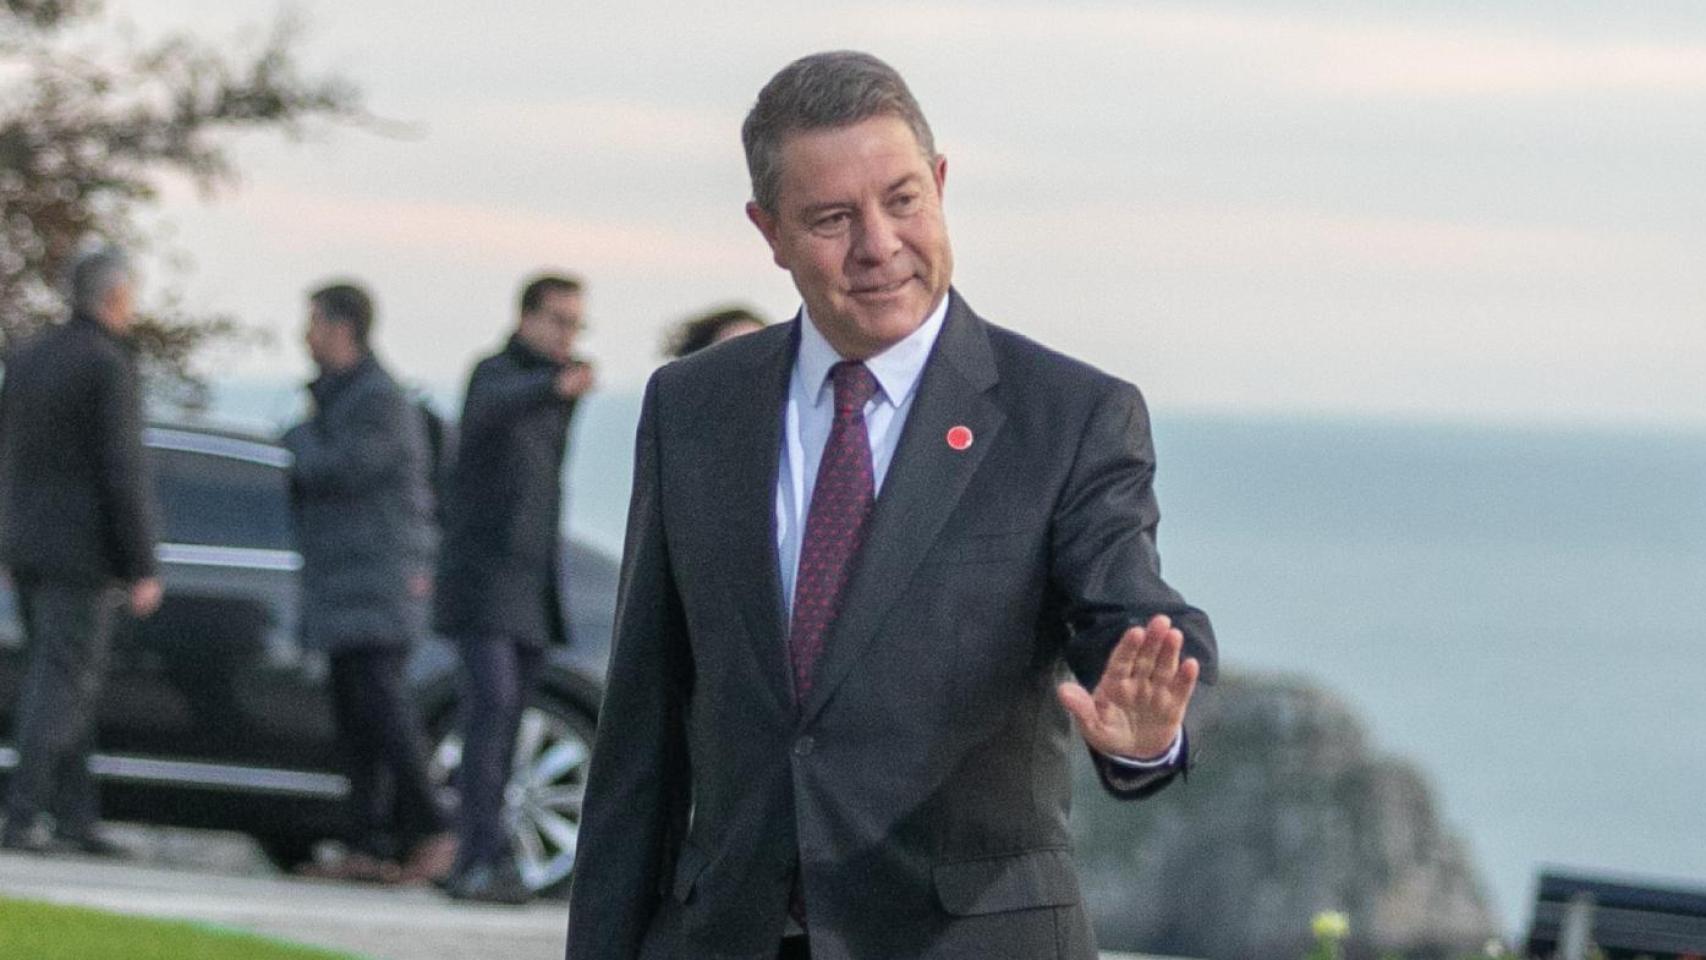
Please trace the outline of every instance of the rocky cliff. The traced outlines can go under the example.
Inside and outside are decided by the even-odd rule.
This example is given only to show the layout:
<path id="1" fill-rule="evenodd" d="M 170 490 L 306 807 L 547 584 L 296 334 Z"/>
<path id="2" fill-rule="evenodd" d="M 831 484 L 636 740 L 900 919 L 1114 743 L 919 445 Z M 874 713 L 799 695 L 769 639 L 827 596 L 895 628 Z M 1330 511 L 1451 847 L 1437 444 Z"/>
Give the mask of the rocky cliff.
<path id="1" fill-rule="evenodd" d="M 1331 695 L 1297 680 L 1227 676 L 1217 687 L 1200 690 L 1189 719 L 1197 764 L 1188 779 L 1139 804 L 1119 804 L 1101 795 L 1086 762 L 1080 772 L 1074 821 L 1085 891 L 1104 948 L 1223 960 L 1296 960 L 1308 949 L 1310 918 L 1321 910 L 1342 910 L 1352 919 L 1348 954 L 1354 959 L 1393 951 L 1407 957 L 1440 957 L 1475 952 L 1499 930 L 1464 843 L 1439 821 L 1424 774 L 1411 764 L 1371 752 L 1364 730 L 1349 708 Z"/>

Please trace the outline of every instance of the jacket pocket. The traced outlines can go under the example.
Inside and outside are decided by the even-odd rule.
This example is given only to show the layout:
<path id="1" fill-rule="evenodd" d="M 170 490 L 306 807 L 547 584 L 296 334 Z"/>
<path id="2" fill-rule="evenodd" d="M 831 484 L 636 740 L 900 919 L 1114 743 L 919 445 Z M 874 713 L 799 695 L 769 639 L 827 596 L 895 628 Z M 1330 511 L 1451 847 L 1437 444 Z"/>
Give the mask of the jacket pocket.
<path id="1" fill-rule="evenodd" d="M 955 916 L 971 916 L 1034 908 L 1070 906 L 1079 902 L 1080 896 L 1074 870 L 1065 849 L 1044 849 L 1009 855 L 937 864 L 933 867 L 933 880 L 942 908 Z"/>
<path id="2" fill-rule="evenodd" d="M 709 857 L 693 845 L 683 844 L 678 855 L 673 878 L 671 891 L 675 900 L 684 905 L 689 903 L 699 878 L 709 863 Z"/>

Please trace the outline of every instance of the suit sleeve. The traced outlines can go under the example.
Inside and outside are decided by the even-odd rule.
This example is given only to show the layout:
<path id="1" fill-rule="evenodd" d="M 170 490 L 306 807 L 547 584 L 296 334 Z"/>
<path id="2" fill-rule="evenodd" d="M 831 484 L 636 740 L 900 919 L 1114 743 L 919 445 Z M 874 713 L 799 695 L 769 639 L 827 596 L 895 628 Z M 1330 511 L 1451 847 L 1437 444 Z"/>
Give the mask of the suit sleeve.
<path id="1" fill-rule="evenodd" d="M 342 429 L 328 433 L 311 421 L 288 432 L 282 440 L 293 455 L 292 483 L 302 496 L 358 492 L 375 484 L 406 464 L 420 462 L 417 445 L 423 442 L 419 414 L 399 390 L 363 389 L 360 394 L 350 397 L 349 423 Z"/>
<path id="2" fill-rule="evenodd" d="M 97 402 L 93 427 L 98 458 L 101 494 L 107 518 L 109 545 L 116 574 L 121 581 L 132 582 L 156 575 L 156 522 L 150 473 L 142 443 L 142 422 L 140 388 L 133 365 L 123 358 L 110 357 L 96 380 Z"/>
<path id="3" fill-rule="evenodd" d="M 691 798 L 685 717 L 694 679 L 681 600 L 672 575 L 661 500 L 663 467 L 659 444 L 657 383 L 655 375 L 644 400 L 636 445 L 635 468 L 610 665 L 585 800 L 571 899 L 566 955 L 569 960 L 634 960 L 668 881 L 663 872 L 680 837 Z"/>
<path id="4" fill-rule="evenodd" d="M 1120 382 L 1099 400 L 1082 433 L 1066 487 L 1056 509 L 1053 533 L 1054 585 L 1064 599 L 1069 636 L 1065 658 L 1080 683 L 1093 690 L 1115 645 L 1130 626 L 1144 623 L 1157 614 L 1168 615 L 1185 636 L 1184 655 L 1198 658 L 1203 682 L 1214 682 L 1218 652 L 1209 619 L 1162 579 L 1156 540 L 1159 510 L 1153 489 L 1155 461 L 1146 408 L 1136 388 Z M 1103 757 L 1094 758 L 1105 788 L 1120 798 L 1137 798 L 1157 791 L 1186 767 L 1188 748 L 1177 765 L 1152 771 L 1123 770 Z"/>

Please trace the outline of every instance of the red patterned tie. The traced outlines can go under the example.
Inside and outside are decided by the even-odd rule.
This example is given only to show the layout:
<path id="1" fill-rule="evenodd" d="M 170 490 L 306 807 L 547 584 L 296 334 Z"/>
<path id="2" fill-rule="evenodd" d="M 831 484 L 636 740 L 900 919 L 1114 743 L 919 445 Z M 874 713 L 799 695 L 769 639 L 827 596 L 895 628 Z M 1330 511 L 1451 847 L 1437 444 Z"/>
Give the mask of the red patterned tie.
<path id="1" fill-rule="evenodd" d="M 874 502 L 874 476 L 864 408 L 879 387 L 874 377 L 862 363 L 843 361 L 831 367 L 835 407 L 834 422 L 822 456 L 804 532 L 795 589 L 789 640 L 797 703 L 803 703 L 811 689 L 814 668 L 840 605 L 852 565 L 864 537 L 866 521 Z"/>

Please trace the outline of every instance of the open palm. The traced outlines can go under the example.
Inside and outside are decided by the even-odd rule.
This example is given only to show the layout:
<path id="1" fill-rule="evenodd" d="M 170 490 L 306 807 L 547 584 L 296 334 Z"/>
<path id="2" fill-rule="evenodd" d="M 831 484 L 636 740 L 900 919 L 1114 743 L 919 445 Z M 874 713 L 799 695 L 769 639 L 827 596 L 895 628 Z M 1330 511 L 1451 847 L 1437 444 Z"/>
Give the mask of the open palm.
<path id="1" fill-rule="evenodd" d="M 1062 683 L 1057 690 L 1063 706 L 1075 718 L 1088 746 L 1104 754 L 1135 759 L 1153 758 L 1166 752 L 1179 734 L 1185 712 L 1196 685 L 1200 667 L 1196 658 L 1181 658 L 1184 637 L 1166 616 L 1157 615 L 1145 626 L 1131 626 L 1116 646 L 1093 693 L 1074 681 Z"/>

